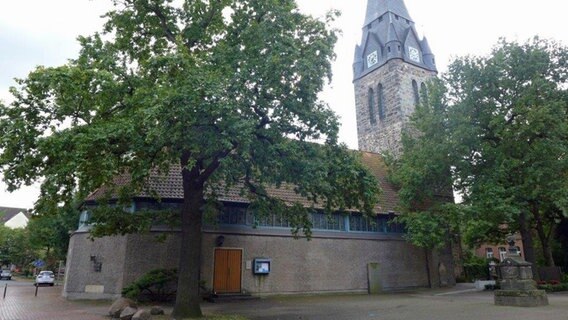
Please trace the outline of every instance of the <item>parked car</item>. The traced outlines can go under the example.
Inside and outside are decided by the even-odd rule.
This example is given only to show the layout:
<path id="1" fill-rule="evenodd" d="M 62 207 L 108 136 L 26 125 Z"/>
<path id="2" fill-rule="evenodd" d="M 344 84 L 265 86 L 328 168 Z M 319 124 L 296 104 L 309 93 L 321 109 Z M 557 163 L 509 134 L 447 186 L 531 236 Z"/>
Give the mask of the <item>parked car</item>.
<path id="1" fill-rule="evenodd" d="M 0 274 L 0 280 L 4 279 L 11 280 L 12 275 L 10 270 L 2 270 Z"/>
<path id="2" fill-rule="evenodd" d="M 44 284 L 51 286 L 53 286 L 55 277 L 53 272 L 51 271 L 42 271 L 36 276 L 35 280 L 35 284 L 34 285 L 38 286 Z"/>

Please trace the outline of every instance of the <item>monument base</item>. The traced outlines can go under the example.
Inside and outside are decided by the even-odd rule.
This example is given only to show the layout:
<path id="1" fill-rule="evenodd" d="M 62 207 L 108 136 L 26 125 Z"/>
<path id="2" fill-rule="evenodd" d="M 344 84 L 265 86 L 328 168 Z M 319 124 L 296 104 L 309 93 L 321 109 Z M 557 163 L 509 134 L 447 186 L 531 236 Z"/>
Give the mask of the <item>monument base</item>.
<path id="1" fill-rule="evenodd" d="M 546 292 L 543 290 L 532 290 L 528 291 L 520 290 L 498 290 L 494 292 L 494 297 L 495 305 L 504 306 L 529 307 L 533 307 L 546 306 L 549 304 Z"/>

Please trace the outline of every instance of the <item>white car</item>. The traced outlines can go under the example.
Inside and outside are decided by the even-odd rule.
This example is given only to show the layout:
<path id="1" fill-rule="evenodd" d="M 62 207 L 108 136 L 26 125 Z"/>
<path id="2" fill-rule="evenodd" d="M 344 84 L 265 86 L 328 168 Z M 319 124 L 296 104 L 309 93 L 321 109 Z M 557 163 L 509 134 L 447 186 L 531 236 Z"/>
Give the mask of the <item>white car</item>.
<path id="1" fill-rule="evenodd" d="M 43 284 L 51 286 L 53 286 L 55 277 L 53 272 L 51 271 L 41 271 L 36 277 L 34 285 L 38 286 Z"/>
<path id="2" fill-rule="evenodd" d="M 10 270 L 2 270 L 0 274 L 0 280 L 4 279 L 11 280 L 12 275 Z"/>

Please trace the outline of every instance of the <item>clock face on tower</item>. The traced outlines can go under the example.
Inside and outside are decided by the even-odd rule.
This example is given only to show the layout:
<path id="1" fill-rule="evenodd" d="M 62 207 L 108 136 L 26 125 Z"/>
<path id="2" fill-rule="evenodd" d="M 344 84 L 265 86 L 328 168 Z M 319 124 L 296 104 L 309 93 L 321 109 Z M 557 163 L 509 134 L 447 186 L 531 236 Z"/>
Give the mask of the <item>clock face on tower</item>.
<path id="1" fill-rule="evenodd" d="M 413 47 L 409 47 L 408 49 L 409 55 L 410 60 L 417 62 L 420 62 L 420 55 L 419 50 Z"/>
<path id="2" fill-rule="evenodd" d="M 369 68 L 373 66 L 378 63 L 378 56 L 377 51 L 374 51 L 367 55 L 367 67 Z"/>

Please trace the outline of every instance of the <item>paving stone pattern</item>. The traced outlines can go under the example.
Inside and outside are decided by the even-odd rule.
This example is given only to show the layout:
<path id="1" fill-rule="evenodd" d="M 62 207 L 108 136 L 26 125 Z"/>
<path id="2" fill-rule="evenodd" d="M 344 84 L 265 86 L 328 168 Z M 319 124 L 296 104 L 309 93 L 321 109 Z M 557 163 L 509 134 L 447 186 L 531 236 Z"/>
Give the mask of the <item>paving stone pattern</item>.
<path id="1" fill-rule="evenodd" d="M 493 292 L 475 292 L 472 285 L 436 290 L 421 290 L 416 292 L 379 295 L 349 295 L 277 297 L 248 301 L 216 303 L 202 303 L 202 309 L 207 314 L 236 314 L 245 316 L 252 320 L 427 320 L 508 320 L 517 319 L 540 320 L 568 320 L 568 293 L 550 294 L 550 306 L 534 308 L 504 307 L 493 305 Z M 39 288 L 38 297 L 34 297 L 34 287 L 30 284 L 22 287 L 10 287 L 5 301 L 0 299 L 0 320 L 110 320 L 105 315 L 111 303 L 107 301 L 68 301 L 61 297 L 61 286 Z M 171 307 L 167 307 L 166 314 L 171 313 Z"/>
<path id="2" fill-rule="evenodd" d="M 31 284 L 28 286 L 8 286 L 6 298 L 0 301 L 0 320 L 94 320 L 109 319 L 104 317 L 109 305 L 108 302 L 87 302 L 83 301 L 79 302 L 68 301 L 61 297 L 61 287 L 40 287 L 38 290 L 38 297 L 34 296 L 35 292 L 35 287 Z M 2 295 L 5 289 L 2 287 Z"/>

